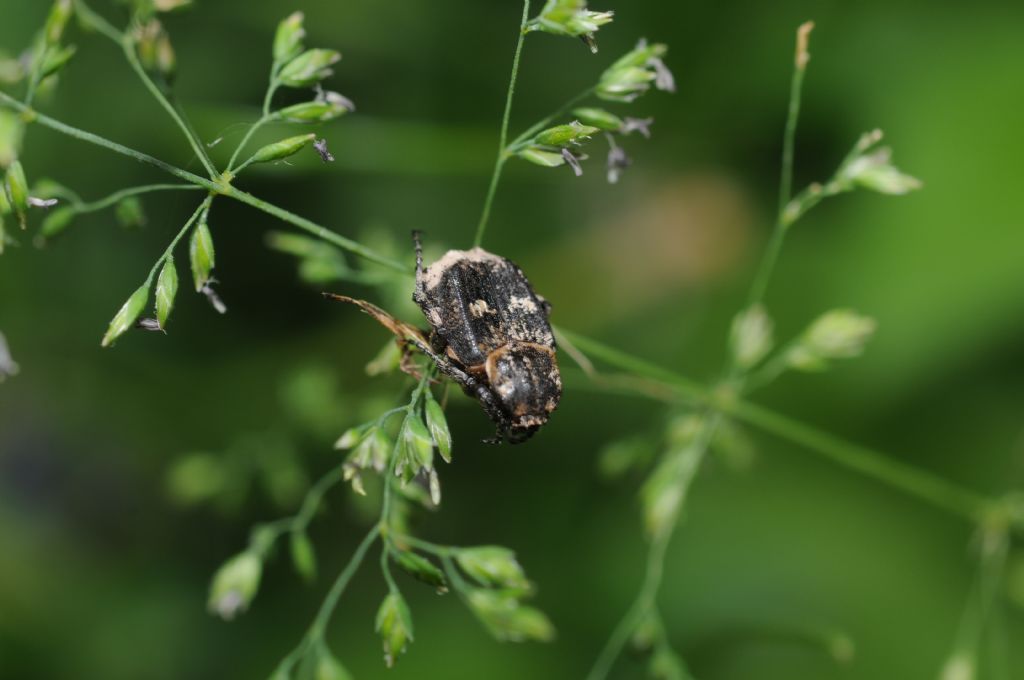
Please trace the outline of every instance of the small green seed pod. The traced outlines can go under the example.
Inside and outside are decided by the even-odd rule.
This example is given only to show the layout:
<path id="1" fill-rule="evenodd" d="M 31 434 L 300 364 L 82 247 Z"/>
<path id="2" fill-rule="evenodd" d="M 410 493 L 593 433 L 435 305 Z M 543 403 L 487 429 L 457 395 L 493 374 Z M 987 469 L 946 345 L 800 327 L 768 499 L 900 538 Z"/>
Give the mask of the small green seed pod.
<path id="1" fill-rule="evenodd" d="M 595 108 L 578 108 L 572 111 L 572 114 L 583 123 L 606 131 L 616 132 L 621 130 L 625 124 L 622 118 L 614 114 L 603 109 Z"/>
<path id="2" fill-rule="evenodd" d="M 402 550 L 396 550 L 391 553 L 395 562 L 398 566 L 416 579 L 433 587 L 440 593 L 447 592 L 448 588 L 444 573 L 429 560 L 414 552 Z"/>
<path id="3" fill-rule="evenodd" d="M 421 418 L 417 416 L 412 416 L 407 419 L 404 431 L 404 437 L 409 457 L 409 462 L 418 468 L 424 468 L 429 469 L 433 467 L 433 452 L 434 444 L 432 436 Z"/>
<path id="4" fill-rule="evenodd" d="M 158 71 L 168 82 L 173 81 L 176 74 L 177 61 L 175 51 L 168 35 L 165 32 L 158 37 L 155 46 L 155 64 Z"/>
<path id="5" fill-rule="evenodd" d="M 330 67 L 341 59 L 341 54 L 334 50 L 316 48 L 308 50 L 296 57 L 285 65 L 280 72 L 279 79 L 282 85 L 297 88 L 309 87 L 326 78 L 332 74 Z"/>
<path id="6" fill-rule="evenodd" d="M 258 163 L 276 161 L 289 157 L 297 153 L 315 139 L 314 133 L 289 138 L 263 147 L 255 153 L 247 164 L 252 163 Z"/>
<path id="7" fill-rule="evenodd" d="M 155 294 L 155 306 L 156 316 L 161 328 L 164 328 L 172 310 L 178 288 L 178 277 L 173 257 L 169 255 L 165 261 L 158 278 Z"/>
<path id="8" fill-rule="evenodd" d="M 506 548 L 498 546 L 481 546 L 458 550 L 456 559 L 460 567 L 468 574 L 482 585 L 490 587 L 496 587 L 528 590 L 531 586 L 525 574 L 515 557 L 514 552 Z"/>
<path id="9" fill-rule="evenodd" d="M 595 127 L 583 125 L 577 121 L 569 124 L 556 126 L 545 130 L 537 134 L 534 139 L 535 143 L 542 146 L 564 147 L 587 139 L 599 130 Z"/>
<path id="10" fill-rule="evenodd" d="M 27 213 L 29 206 L 29 189 L 24 170 L 20 162 L 16 160 L 9 167 L 6 174 L 7 191 L 11 206 L 18 217 L 22 229 L 26 228 Z"/>
<path id="11" fill-rule="evenodd" d="M 215 265 L 215 252 L 212 237 L 205 216 L 193 231 L 190 242 L 190 260 L 196 292 L 200 292 L 209 281 L 211 273 Z"/>
<path id="12" fill-rule="evenodd" d="M 533 148 L 528 148 L 521 151 L 516 154 L 522 159 L 541 166 L 551 168 L 561 166 L 566 162 L 564 157 L 559 153 Z"/>
<path id="13" fill-rule="evenodd" d="M 451 463 L 451 453 L 452 439 L 444 411 L 432 396 L 427 398 L 425 406 L 425 415 L 428 428 L 441 456 L 447 463 Z"/>
<path id="14" fill-rule="evenodd" d="M 299 123 L 320 122 L 328 122 L 356 109 L 350 100 L 335 92 L 326 92 L 322 100 L 311 101 L 290 106 L 278 111 L 277 116 L 286 121 Z"/>
<path id="15" fill-rule="evenodd" d="M 112 320 L 101 342 L 101 347 L 108 347 L 121 335 L 131 328 L 140 315 L 149 297 L 149 285 L 143 285 L 135 291 L 123 305 Z"/>
<path id="16" fill-rule="evenodd" d="M 208 598 L 208 607 L 211 612 L 226 620 L 230 620 L 239 613 L 246 610 L 258 591 L 262 570 L 262 560 L 255 552 L 246 551 L 230 559 L 221 566 L 213 577 Z"/>
<path id="17" fill-rule="evenodd" d="M 305 31 L 303 27 L 304 16 L 303 12 L 295 12 L 278 24 L 273 46 L 273 55 L 275 62 L 283 64 L 299 55 L 302 49 L 302 42 L 305 36 Z"/>
<path id="18" fill-rule="evenodd" d="M 79 213 L 71 206 L 64 206 L 50 212 L 44 220 L 40 228 L 40 233 L 43 238 L 53 238 L 65 230 Z"/>
<path id="19" fill-rule="evenodd" d="M 316 577 L 317 567 L 314 546 L 305 531 L 292 531 L 290 535 L 290 554 L 297 573 L 308 582 L 312 582 Z"/>
<path id="20" fill-rule="evenodd" d="M 47 45 L 52 46 L 59 44 L 64 31 L 72 13 L 72 0 L 57 0 L 54 4 L 47 19 L 44 30 L 44 34 Z"/>
<path id="21" fill-rule="evenodd" d="M 386 596 L 376 616 L 376 629 L 382 639 L 386 664 L 389 668 L 393 666 L 399 655 L 404 652 L 409 641 L 413 639 L 412 621 L 407 605 L 402 597 L 398 592 L 393 590 Z"/>

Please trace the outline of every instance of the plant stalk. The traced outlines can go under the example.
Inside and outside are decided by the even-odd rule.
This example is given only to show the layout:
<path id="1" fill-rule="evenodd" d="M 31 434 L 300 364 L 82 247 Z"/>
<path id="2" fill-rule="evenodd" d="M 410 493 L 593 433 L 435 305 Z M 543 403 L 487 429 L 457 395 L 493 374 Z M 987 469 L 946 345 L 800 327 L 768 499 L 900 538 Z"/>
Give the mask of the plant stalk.
<path id="1" fill-rule="evenodd" d="M 489 220 L 492 207 L 504 165 L 508 157 L 507 153 L 508 135 L 515 89 L 518 75 L 522 51 L 527 31 L 527 24 L 529 20 L 530 0 L 524 0 L 522 18 L 514 56 L 511 75 L 507 92 L 506 101 L 502 122 L 497 156 L 481 217 L 475 235 L 473 244 L 475 248 L 481 245 Z"/>
<path id="2" fill-rule="evenodd" d="M 35 111 L 5 93 L 0 92 L 0 104 L 21 112 L 27 122 L 33 122 L 84 142 L 96 145 L 160 169 L 167 173 L 212 192 L 226 196 L 274 216 L 342 249 L 399 273 L 412 276 L 412 268 L 300 216 L 231 186 L 223 179 L 211 180 L 172 165 L 154 157 L 92 133 L 74 127 Z"/>

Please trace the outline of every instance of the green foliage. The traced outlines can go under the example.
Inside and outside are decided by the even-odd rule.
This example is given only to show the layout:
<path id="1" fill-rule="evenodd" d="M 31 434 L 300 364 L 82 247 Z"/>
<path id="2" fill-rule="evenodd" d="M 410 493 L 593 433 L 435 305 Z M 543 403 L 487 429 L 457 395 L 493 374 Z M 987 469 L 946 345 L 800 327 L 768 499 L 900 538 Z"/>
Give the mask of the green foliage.
<path id="1" fill-rule="evenodd" d="M 135 0 L 131 24 L 120 32 L 79 1 L 57 0 L 26 59 L 0 68 L 0 81 L 26 84 L 22 101 L 0 92 L 0 167 L 4 167 L 0 220 L 10 214 L 27 230 L 33 209 L 66 202 L 42 219 L 37 235 L 48 240 L 65 231 L 80 214 L 112 207 L 125 227 L 146 222 L 139 195 L 166 189 L 203 190 L 205 197 L 113 319 L 101 343 L 106 348 L 134 327 L 165 330 L 179 287 L 173 252 L 187 235 L 193 284 L 221 312 L 224 306 L 212 289 L 216 253 L 207 219 L 213 201 L 238 200 L 304 230 L 309 236 L 273 233 L 269 246 L 300 259 L 300 276 L 309 283 L 356 282 L 386 290 L 410 272 L 407 264 L 236 188 L 234 183 L 251 165 L 288 159 L 318 138 L 310 132 L 260 146 L 241 165 L 235 163 L 265 124 L 322 124 L 356 110 L 344 95 L 322 89 L 342 55 L 333 49 L 305 48 L 304 14 L 295 12 L 280 23 L 272 44 L 270 75 L 261 117 L 249 126 L 227 164 L 220 168 L 168 92 L 178 64 L 169 36 L 156 14 L 189 6 L 189 0 Z M 980 523 L 985 547 L 979 557 L 988 587 L 980 589 L 977 619 L 985 619 L 1007 558 L 1010 529 L 1023 521 L 1002 505 L 937 482 L 923 472 L 879 464 L 872 451 L 840 443 L 746 404 L 744 396 L 791 370 L 819 372 L 837 360 L 858 357 L 876 328 L 875 320 L 841 308 L 824 314 L 789 344 L 776 348 L 775 323 L 764 306 L 765 291 L 787 231 L 823 199 L 860 188 L 896 196 L 921 188 L 921 182 L 895 167 L 878 131 L 864 135 L 828 181 L 791 196 L 792 158 L 810 25 L 800 29 L 784 155 L 781 202 L 774 236 L 745 306 L 734 318 L 721 380 L 705 391 L 632 357 L 591 345 L 605 362 L 628 373 L 624 389 L 666 401 L 665 419 L 656 433 L 643 433 L 607 446 L 600 465 L 609 478 L 642 469 L 647 476 L 639 491 L 650 545 L 647 574 L 635 602 L 599 657 L 589 678 L 605 678 L 629 640 L 646 658 L 649 676 L 671 680 L 691 677 L 684 660 L 672 647 L 656 606 L 667 547 L 686 507 L 693 482 L 711 449 L 739 470 L 749 466 L 755 447 L 739 421 L 800 441 L 845 464 Z M 434 366 L 407 356 L 391 341 L 366 369 L 381 376 L 399 366 L 418 378 L 405 406 L 375 411 L 339 437 L 334 448 L 347 452 L 312 486 L 286 445 L 256 456 L 244 444 L 245 457 L 198 452 L 182 457 L 168 476 L 171 495 L 185 504 L 213 502 L 238 493 L 256 465 L 281 506 L 303 501 L 295 514 L 253 528 L 247 548 L 225 562 L 213 575 L 208 600 L 210 612 L 228 621 L 250 608 L 279 540 L 286 539 L 293 568 L 308 582 L 317 578 L 317 551 L 308 530 L 332 487 L 347 481 L 357 495 L 368 495 L 363 475 L 380 476 L 379 516 L 326 596 L 312 625 L 271 677 L 334 680 L 350 676 L 326 645 L 326 631 L 344 591 L 374 543 L 381 541 L 381 573 L 389 590 L 375 617 L 387 666 L 392 666 L 413 640 L 412 614 L 390 571 L 391 564 L 440 593 L 454 592 L 498 640 L 552 641 L 556 630 L 544 612 L 523 603 L 534 591 L 512 549 L 495 546 L 461 547 L 433 544 L 412 534 L 409 519 L 418 504 L 434 510 L 442 501 L 434 451 L 451 464 L 452 432 L 444 409 L 432 392 Z M 537 31 L 580 38 L 595 50 L 594 33 L 612 21 L 613 13 L 590 11 L 583 0 L 549 0 L 532 20 L 525 2 L 494 172 L 474 241 L 482 242 L 504 163 L 514 156 L 546 168 L 567 165 L 582 174 L 583 147 L 603 132 L 609 143 L 608 180 L 614 184 L 630 161 L 616 140 L 635 131 L 650 136 L 650 119 L 629 118 L 585 103 L 590 99 L 630 104 L 652 89 L 674 92 L 676 80 L 664 62 L 667 46 L 642 42 L 602 72 L 596 84 L 509 142 L 510 114 L 525 34 Z M 146 88 L 176 123 L 208 176 L 203 177 L 41 115 L 32 106 L 39 87 L 52 87 L 77 51 L 62 43 L 73 8 L 82 24 L 115 41 Z M 24 125 L 36 123 L 163 169 L 187 184 L 127 188 L 90 204 L 57 184 L 49 193 L 28 182 L 21 163 Z M 975 637 L 959 643 L 944 669 L 946 679 L 974 674 L 979 652 L 980 623 Z M 272 108 L 278 88 L 315 89 L 314 99 Z M 852 641 L 833 635 L 826 642 L 837 661 L 852 655 Z M 0 335 L 0 379 L 18 372 Z M 391 270 L 387 275 L 350 264 L 344 252 Z M 155 325 L 140 316 L 154 293 Z M 583 354 L 574 354 L 585 371 L 594 369 Z M 0 252 L 9 240 L 0 221 Z M 273 435 L 253 434 L 264 446 Z"/>

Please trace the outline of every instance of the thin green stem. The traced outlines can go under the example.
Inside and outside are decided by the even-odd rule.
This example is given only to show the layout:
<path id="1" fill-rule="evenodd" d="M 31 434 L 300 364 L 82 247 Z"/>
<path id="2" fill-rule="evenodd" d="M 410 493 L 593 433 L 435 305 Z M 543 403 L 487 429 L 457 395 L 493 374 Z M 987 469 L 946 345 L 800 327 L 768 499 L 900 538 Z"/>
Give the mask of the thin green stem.
<path id="1" fill-rule="evenodd" d="M 187 191 L 204 190 L 200 186 L 189 184 L 150 184 L 122 189 L 96 201 L 88 202 L 77 201 L 72 205 L 76 213 L 85 213 L 96 212 L 112 206 L 127 198 L 150 193 L 166 191 Z"/>
<path id="2" fill-rule="evenodd" d="M 812 24 L 804 24 L 798 30 L 796 61 L 791 83 L 788 109 L 784 135 L 779 194 L 779 202 L 776 223 L 765 253 L 754 279 L 748 298 L 746 307 L 749 308 L 762 302 L 779 257 L 788 228 L 785 216 L 786 208 L 790 200 L 792 190 L 795 141 L 801 103 L 802 88 L 808 59 L 807 46 L 807 38 Z"/>
<path id="3" fill-rule="evenodd" d="M 364 538 L 343 571 L 339 575 L 327 595 L 314 621 L 312 630 L 316 631 L 317 636 L 321 636 L 335 610 L 338 602 L 348 583 L 357 570 L 369 549 L 380 535 L 380 524 L 375 524 Z"/>
<path id="4" fill-rule="evenodd" d="M 955 515 L 976 523 L 993 507 L 995 501 L 932 474 L 900 462 L 894 457 L 864 446 L 847 441 L 794 419 L 737 398 L 733 392 L 712 390 L 678 374 L 576 334 L 560 329 L 560 333 L 571 339 L 574 344 L 589 355 L 611 366 L 654 381 L 653 385 L 645 386 L 629 381 L 611 381 L 616 392 L 627 390 L 663 401 L 663 388 L 668 387 L 681 398 L 705 405 L 794 444 L 854 471 Z"/>
<path id="5" fill-rule="evenodd" d="M 801 446 L 838 464 L 881 482 L 891 487 L 972 522 L 978 522 L 995 502 L 990 499 L 864 446 L 848 442 L 827 432 L 812 427 L 796 420 L 743 401 L 739 400 L 722 405 L 724 412 L 759 429 Z"/>
<path id="6" fill-rule="evenodd" d="M 735 394 L 742 393 L 747 373 L 731 354 L 724 365 L 721 394 L 715 395 L 705 413 L 701 433 L 692 448 L 692 455 L 683 460 L 674 480 L 674 488 L 681 490 L 683 499 L 673 513 L 667 529 L 652 540 L 647 565 L 647 576 L 634 604 L 612 634 L 598 658 L 588 680 L 604 680 L 629 637 L 654 605 L 661 582 L 666 551 L 687 494 L 713 437 L 722 419 L 720 402 L 735 404 Z M 799 115 L 803 79 L 808 59 L 807 38 L 812 25 L 804 24 L 798 29 L 796 55 L 783 148 L 782 168 L 780 182 L 780 203 L 773 233 L 750 290 L 747 305 L 748 309 L 762 302 L 781 250 L 787 229 L 785 214 L 791 191 L 795 137 Z M 665 377 L 658 367 L 623 356 L 612 356 L 622 363 L 633 365 L 626 370 L 644 371 L 659 380 Z M 691 394 L 699 389 L 674 375 L 672 381 Z M 905 477 L 894 475 L 892 470 L 882 470 L 898 481 L 907 482 Z M 876 465 L 864 465 L 865 470 L 878 472 L 880 468 Z M 857 456 L 856 460 L 863 462 L 863 456 Z M 572 341 L 579 346 L 578 338 Z"/>
<path id="7" fill-rule="evenodd" d="M 409 404 L 404 409 L 406 413 L 402 426 L 399 430 L 399 435 L 392 448 L 391 456 L 383 477 L 383 498 L 379 524 L 385 547 L 382 552 L 381 563 L 382 571 L 389 586 L 389 590 L 393 593 L 397 590 L 387 565 L 388 553 L 387 549 L 393 541 L 390 524 L 393 487 L 402 445 L 402 435 L 405 425 L 408 421 L 412 406 L 418 397 L 415 392 Z"/>
<path id="8" fill-rule="evenodd" d="M 790 351 L 792 347 L 797 345 L 800 340 L 795 340 L 787 346 L 778 351 L 775 355 L 760 366 L 753 370 L 748 370 L 743 381 L 742 394 L 748 394 L 772 382 L 790 368 Z"/>
<path id="9" fill-rule="evenodd" d="M 666 535 L 663 539 L 653 541 L 648 548 L 647 563 L 643 584 L 635 599 L 606 642 L 586 678 L 588 680 L 602 680 L 607 677 L 625 645 L 653 606 L 663 577 L 664 561 L 670 537 Z"/>
<path id="10" fill-rule="evenodd" d="M 195 154 L 208 173 L 211 179 L 215 179 L 218 174 L 203 145 L 181 110 L 173 105 L 148 74 L 136 55 L 134 42 L 130 33 L 119 31 L 93 10 L 82 0 L 76 0 L 76 10 L 81 21 L 88 27 L 93 28 L 120 46 L 130 66 L 150 93 L 164 109 L 184 134 Z"/>
<path id="11" fill-rule="evenodd" d="M 481 217 L 477 228 L 474 240 L 474 246 L 480 246 L 488 224 L 493 203 L 504 165 L 508 157 L 507 152 L 508 133 L 515 88 L 518 77 L 521 55 L 527 31 L 527 24 L 529 20 L 530 0 L 524 0 L 522 18 L 514 56 L 511 75 L 507 92 L 506 101 L 502 122 L 497 156 Z"/>
<path id="12" fill-rule="evenodd" d="M 630 637 L 644 620 L 655 608 L 657 595 L 663 580 L 667 550 L 681 514 L 677 511 L 669 522 L 652 538 L 649 547 L 643 584 L 632 604 L 618 624 L 602 649 L 586 680 L 605 680 Z M 711 441 L 721 422 L 721 415 L 708 411 L 703 419 L 700 431 L 692 444 L 680 453 L 680 467 L 676 483 L 682 490 L 682 500 L 679 505 L 683 505 Z"/>
<path id="13" fill-rule="evenodd" d="M 802 99 L 802 91 L 803 83 L 806 72 L 806 63 L 801 63 L 798 56 L 792 76 L 783 145 L 778 202 L 777 210 L 780 215 L 783 213 L 791 198 L 792 191 L 795 148 L 795 142 Z"/>
<path id="14" fill-rule="evenodd" d="M 954 647 L 947 663 L 947 669 L 953 664 L 970 666 L 975 675 L 983 652 L 983 643 L 987 637 L 991 643 L 997 641 L 1000 634 L 999 622 L 1000 595 L 1009 547 L 1008 527 L 1002 519 L 996 519 L 997 525 L 982 526 L 980 533 L 980 557 L 976 575 L 960 621 Z M 992 658 L 987 659 L 988 677 L 1005 677 L 1005 669 L 1001 667 L 1002 660 L 997 656 L 1001 650 L 991 644 L 987 648 Z M 945 677 L 953 677 L 947 670 Z"/>
<path id="15" fill-rule="evenodd" d="M 211 179 L 216 179 L 219 174 L 206 152 L 205 147 L 197 137 L 193 134 L 191 126 L 186 122 L 183 115 L 171 103 L 145 70 L 137 56 L 134 43 L 129 35 L 125 34 L 121 42 L 123 52 L 131 67 L 136 73 L 147 89 L 177 125 L 185 136 L 197 157 L 208 173 Z"/>
<path id="16" fill-rule="evenodd" d="M 446 575 L 451 583 L 454 590 L 460 599 L 468 605 L 467 594 L 471 587 L 462 576 L 453 559 L 451 553 L 439 554 Z"/>
<path id="17" fill-rule="evenodd" d="M 397 466 L 402 443 L 402 434 L 409 420 L 415 416 L 415 411 L 436 370 L 432 368 L 425 371 L 416 387 L 412 393 L 408 405 L 404 408 L 406 415 L 399 436 L 393 448 L 390 463 L 384 477 L 384 486 L 382 508 L 380 520 L 381 531 L 384 541 L 384 548 L 381 555 L 381 569 L 385 580 L 391 593 L 399 593 L 398 587 L 390 570 L 389 563 L 390 553 L 393 548 L 394 540 L 391 534 L 391 528 L 390 524 L 392 503 Z"/>
<path id="18" fill-rule="evenodd" d="M 274 216 L 340 248 L 399 273 L 411 276 L 413 272 L 412 267 L 377 252 L 370 248 L 343 236 L 309 220 L 277 206 L 257 198 L 245 192 L 229 187 L 225 195 Z"/>
<path id="19" fill-rule="evenodd" d="M 305 531 L 322 503 L 324 495 L 332 488 L 343 480 L 343 468 L 339 466 L 334 466 L 317 481 L 308 491 L 299 510 L 296 514 L 258 525 L 254 528 L 252 545 L 259 550 L 267 551 L 284 534 Z"/>
<path id="20" fill-rule="evenodd" d="M 406 534 L 400 534 L 395 537 L 397 541 L 408 544 L 410 546 L 440 557 L 453 554 L 459 549 L 454 546 L 447 546 L 434 543 Z"/>
<path id="21" fill-rule="evenodd" d="M 300 660 L 307 650 L 318 641 L 322 639 L 327 624 L 334 612 L 342 595 L 356 572 L 364 560 L 368 551 L 380 536 L 380 524 L 375 524 L 368 532 L 362 540 L 347 564 L 332 585 L 307 633 L 303 637 L 298 644 L 278 665 L 274 674 L 288 674 Z"/>
<path id="22" fill-rule="evenodd" d="M 211 191 L 220 191 L 223 187 L 219 184 L 183 169 L 177 167 L 151 156 L 95 134 L 66 124 L 36 111 L 11 97 L 4 92 L 0 92 L 0 104 L 21 113 L 26 122 L 36 123 L 60 133 L 106 149 L 158 168 L 167 173 Z"/>
<path id="23" fill-rule="evenodd" d="M 396 442 L 387 469 L 384 473 L 384 490 L 380 517 L 361 542 L 349 562 L 332 585 L 308 631 L 293 650 L 277 666 L 276 673 L 289 673 L 308 650 L 323 640 L 326 628 L 336 609 L 339 601 L 349 582 L 364 560 L 369 549 L 378 538 L 382 539 L 381 563 L 383 574 L 392 593 L 398 590 L 388 567 L 388 559 L 391 540 L 388 525 L 395 467 L 398 459 L 399 442 Z M 339 466 L 323 477 L 309 493 L 299 514 L 293 519 L 285 518 L 264 527 L 277 531 L 287 531 L 296 529 L 296 521 L 308 521 L 319 504 L 319 500 L 328 489 L 343 478 L 343 468 Z M 425 375 L 411 396 L 409 404 L 401 409 L 408 414 L 418 401 L 429 380 L 429 375 Z M 315 495 L 315 499 L 311 501 L 310 497 Z"/>
<path id="24" fill-rule="evenodd" d="M 274 216 L 342 249 L 403 274 L 412 276 L 412 268 L 313 222 L 219 181 L 213 181 L 167 163 L 156 158 L 94 134 L 71 126 L 35 111 L 5 93 L 0 92 L 0 104 L 22 113 L 25 119 L 66 135 L 107 149 L 160 169 L 167 173 L 215 193 L 222 194 Z"/>
<path id="25" fill-rule="evenodd" d="M 270 79 L 263 103 L 261 117 L 256 122 L 252 124 L 239 144 L 233 153 L 228 163 L 229 173 L 236 173 L 235 164 L 239 156 L 256 132 L 266 124 L 272 121 L 274 118 L 270 111 L 273 98 L 279 86 L 277 78 L 280 69 L 280 65 L 276 63 L 271 68 Z"/>
<path id="26" fill-rule="evenodd" d="M 229 173 L 236 174 L 241 171 L 244 166 L 236 167 L 236 162 L 239 156 L 251 139 L 259 129 L 272 119 L 265 115 L 253 123 L 250 127 L 233 153 L 228 163 Z"/>
<path id="27" fill-rule="evenodd" d="M 306 529 L 322 503 L 323 498 L 329 490 L 342 481 L 344 473 L 342 466 L 335 465 L 313 485 L 307 493 L 299 512 L 293 518 L 290 529 L 294 531 L 300 531 Z"/>
<path id="28" fill-rule="evenodd" d="M 400 593 L 399 589 L 390 568 L 389 562 L 392 548 L 390 541 L 385 541 L 384 545 L 381 551 L 380 560 L 380 565 L 383 577 L 388 588 L 389 593 L 396 594 Z"/>
<path id="29" fill-rule="evenodd" d="M 123 40 L 124 34 L 117 29 L 104 18 L 89 7 L 84 0 L 75 0 L 75 13 L 79 20 L 86 28 L 90 28 L 96 30 L 109 39 L 120 45 Z"/>
<path id="30" fill-rule="evenodd" d="M 655 364 L 576 333 L 557 327 L 556 332 L 570 340 L 574 346 L 586 355 L 600 360 L 611 366 L 663 383 L 669 384 L 678 392 L 688 397 L 703 401 L 709 398 L 710 391 L 704 385 L 668 369 L 663 368 Z"/>
<path id="31" fill-rule="evenodd" d="M 165 250 L 154 264 L 146 279 L 146 286 L 150 285 L 162 265 L 171 255 L 178 244 L 187 233 L 192 225 L 208 210 L 213 198 L 212 194 L 204 200 L 175 236 Z"/>

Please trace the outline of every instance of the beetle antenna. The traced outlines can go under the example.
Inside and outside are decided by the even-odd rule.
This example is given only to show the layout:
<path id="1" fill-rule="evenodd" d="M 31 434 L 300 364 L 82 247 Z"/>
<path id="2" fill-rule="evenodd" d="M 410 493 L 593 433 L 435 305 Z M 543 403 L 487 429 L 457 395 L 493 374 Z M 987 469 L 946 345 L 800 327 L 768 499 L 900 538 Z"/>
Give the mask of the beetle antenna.
<path id="1" fill-rule="evenodd" d="M 423 250 L 421 238 L 422 236 L 422 232 L 418 230 L 413 230 L 412 233 L 416 256 L 416 267 L 418 273 L 423 270 Z"/>

